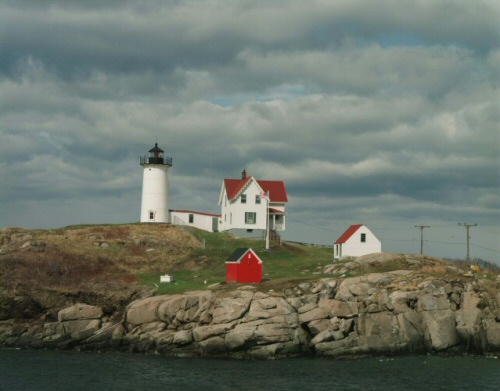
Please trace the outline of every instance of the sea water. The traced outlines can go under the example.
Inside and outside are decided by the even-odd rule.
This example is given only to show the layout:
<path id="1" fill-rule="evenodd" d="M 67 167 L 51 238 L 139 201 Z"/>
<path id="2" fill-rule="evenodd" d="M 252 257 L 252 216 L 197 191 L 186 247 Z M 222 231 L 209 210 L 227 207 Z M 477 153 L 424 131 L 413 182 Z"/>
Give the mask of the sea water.
<path id="1" fill-rule="evenodd" d="M 62 391 L 93 390 L 199 390 L 203 391 L 216 390 L 417 390 L 500 390 L 500 359 L 476 356 L 458 357 L 443 357 L 431 355 L 391 358 L 384 357 L 353 360 L 337 360 L 321 358 L 305 358 L 270 360 L 191 359 L 179 358 L 169 358 L 165 356 L 117 353 L 90 353 L 67 351 L 0 350 L 0 390 L 58 390 Z"/>

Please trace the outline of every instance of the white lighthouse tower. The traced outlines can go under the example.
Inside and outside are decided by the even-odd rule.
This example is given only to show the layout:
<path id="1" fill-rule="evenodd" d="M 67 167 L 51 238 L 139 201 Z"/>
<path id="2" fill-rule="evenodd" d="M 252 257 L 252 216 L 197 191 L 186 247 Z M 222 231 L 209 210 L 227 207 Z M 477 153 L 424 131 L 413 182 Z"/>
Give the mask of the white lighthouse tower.
<path id="1" fill-rule="evenodd" d="M 169 199 L 168 176 L 168 170 L 172 165 L 172 158 L 168 157 L 164 157 L 164 151 L 158 147 L 157 142 L 149 152 L 149 157 L 144 156 L 140 158 L 140 164 L 143 168 L 143 183 L 142 192 L 141 215 L 140 222 L 169 223 Z"/>

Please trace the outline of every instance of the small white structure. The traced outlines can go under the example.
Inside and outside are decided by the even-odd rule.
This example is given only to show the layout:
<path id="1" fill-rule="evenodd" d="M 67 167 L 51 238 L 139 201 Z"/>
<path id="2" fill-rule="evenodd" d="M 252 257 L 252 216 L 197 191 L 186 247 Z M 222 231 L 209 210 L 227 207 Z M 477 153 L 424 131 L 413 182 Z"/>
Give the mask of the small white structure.
<path id="1" fill-rule="evenodd" d="M 219 204 L 221 207 L 221 213 L 219 231 L 229 231 L 238 236 L 255 236 L 266 231 L 268 223 L 270 231 L 284 231 L 286 214 L 285 205 L 288 201 L 285 185 L 283 181 L 265 180 L 258 180 L 251 176 L 247 176 L 246 170 L 243 170 L 241 179 L 224 179 L 222 185 L 219 200 Z"/>
<path id="2" fill-rule="evenodd" d="M 220 215 L 194 211 L 188 210 L 170 210 L 170 220 L 172 224 L 176 225 L 191 226 L 205 231 L 212 232 L 218 232 L 219 228 L 220 219 Z"/>
<path id="3" fill-rule="evenodd" d="M 174 281 L 174 278 L 171 276 L 167 274 L 165 275 L 160 276 L 160 282 L 163 283 L 169 283 Z"/>
<path id="4" fill-rule="evenodd" d="M 363 255 L 382 252 L 382 248 L 381 243 L 375 235 L 363 224 L 358 224 L 356 225 L 351 225 L 337 240 L 334 245 L 334 258 L 339 259 L 343 257 L 350 256 L 358 257 Z"/>
<path id="5" fill-rule="evenodd" d="M 168 170 L 172 165 L 172 158 L 162 156 L 164 151 L 159 148 L 157 142 L 149 152 L 149 157 L 140 157 L 140 164 L 143 168 L 143 181 L 142 192 L 141 215 L 140 221 L 154 223 L 169 223 L 169 199 L 168 176 Z"/>

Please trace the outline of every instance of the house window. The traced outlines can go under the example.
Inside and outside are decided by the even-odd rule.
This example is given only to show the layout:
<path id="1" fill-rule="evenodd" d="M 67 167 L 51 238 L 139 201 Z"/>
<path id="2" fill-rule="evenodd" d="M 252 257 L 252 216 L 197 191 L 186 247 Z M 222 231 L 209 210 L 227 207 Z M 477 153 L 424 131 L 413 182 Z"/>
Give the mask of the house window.
<path id="1" fill-rule="evenodd" d="M 255 198 L 255 204 L 261 204 L 261 200 L 260 195 L 256 195 Z"/>
<path id="2" fill-rule="evenodd" d="M 256 224 L 256 212 L 245 212 L 245 223 L 248 224 Z"/>
<path id="3" fill-rule="evenodd" d="M 149 214 L 149 218 L 150 220 L 154 220 L 154 211 L 150 211 Z"/>
<path id="4" fill-rule="evenodd" d="M 241 202 L 242 204 L 246 204 L 247 199 L 246 194 L 241 194 Z"/>
<path id="5" fill-rule="evenodd" d="M 194 221 L 194 215 L 193 214 L 189 214 L 189 223 L 193 223 Z"/>
<path id="6" fill-rule="evenodd" d="M 361 242 L 364 243 L 366 242 L 366 235 L 365 233 L 361 233 Z"/>

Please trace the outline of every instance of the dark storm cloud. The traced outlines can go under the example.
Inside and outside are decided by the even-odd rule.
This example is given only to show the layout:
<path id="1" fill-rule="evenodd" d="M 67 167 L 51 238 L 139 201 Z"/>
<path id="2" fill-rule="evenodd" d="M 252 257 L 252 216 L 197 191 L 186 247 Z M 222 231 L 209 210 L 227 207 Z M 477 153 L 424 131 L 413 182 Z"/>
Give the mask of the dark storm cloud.
<path id="1" fill-rule="evenodd" d="M 3 225 L 67 225 L 100 217 L 108 222 L 136 221 L 140 199 L 141 169 L 138 156 L 146 154 L 156 140 L 174 161 L 171 174 L 171 207 L 216 212 L 222 178 L 238 178 L 244 168 L 257 178 L 285 180 L 290 196 L 290 218 L 306 219 L 310 225 L 348 224 L 355 222 L 400 222 L 477 219 L 480 224 L 496 225 L 499 217 L 498 132 L 499 5 L 493 1 L 418 1 L 396 6 L 393 1 L 337 1 L 333 2 L 245 1 L 14 1 L 6 0 L 0 6 L 1 30 L 0 51 L 0 197 L 4 206 L 0 216 Z"/>

